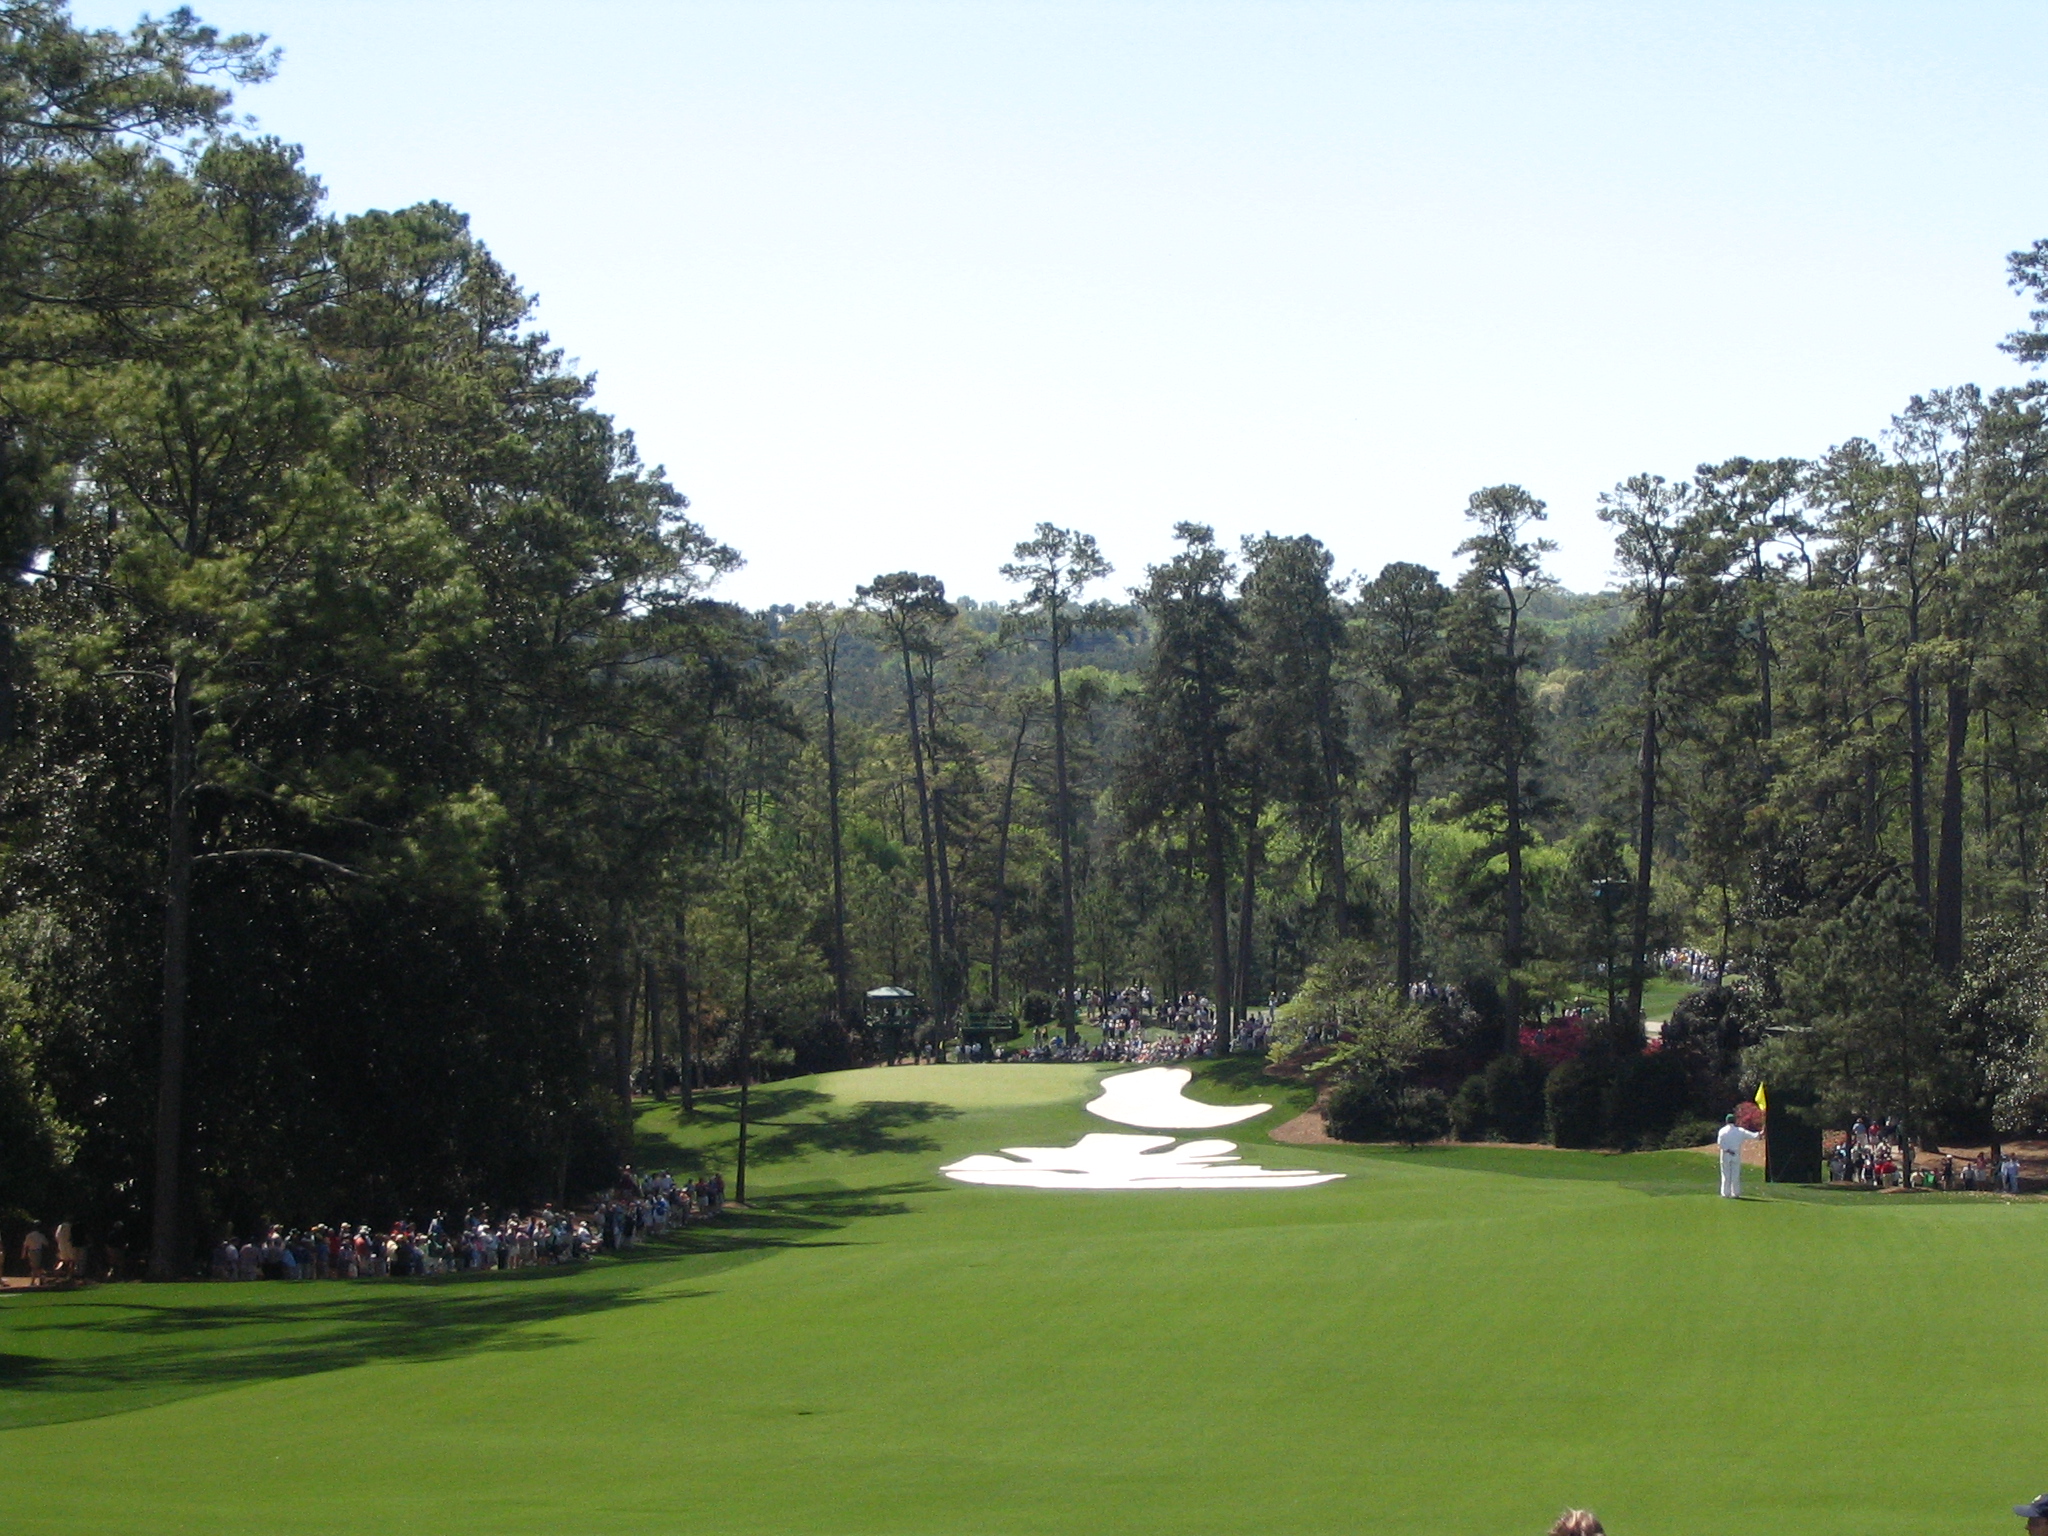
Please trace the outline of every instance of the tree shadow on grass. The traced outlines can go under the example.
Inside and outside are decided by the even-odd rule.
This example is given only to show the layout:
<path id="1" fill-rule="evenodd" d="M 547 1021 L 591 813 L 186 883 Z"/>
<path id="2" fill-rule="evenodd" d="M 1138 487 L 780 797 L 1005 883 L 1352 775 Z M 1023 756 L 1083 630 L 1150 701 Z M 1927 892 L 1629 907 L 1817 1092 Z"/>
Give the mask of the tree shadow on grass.
<path id="1" fill-rule="evenodd" d="M 931 1122 L 959 1118 L 962 1112 L 955 1107 L 924 1101 L 868 1101 L 810 1118 L 777 1118 L 758 1121 L 757 1139 L 750 1138 L 750 1155 L 766 1164 L 820 1153 L 848 1153 L 856 1155 L 932 1153 L 940 1149 L 938 1139 L 911 1129 Z"/>
<path id="2" fill-rule="evenodd" d="M 781 1119 L 806 1111 L 814 1111 L 835 1102 L 829 1095 L 813 1089 L 769 1083 L 749 1089 L 749 1123 Z M 692 1119 L 703 1123 L 737 1125 L 739 1104 L 738 1089 L 728 1088 L 700 1093 L 696 1098 Z"/>
<path id="3" fill-rule="evenodd" d="M 1287 1080 L 1270 1075 L 1266 1070 L 1268 1063 L 1264 1054 L 1234 1054 L 1229 1056 L 1192 1063 L 1199 1081 L 1227 1089 L 1271 1098 L 1296 1085 Z"/>
<path id="4" fill-rule="evenodd" d="M 749 1093 L 749 1160 L 760 1165 L 784 1162 L 818 1153 L 874 1154 L 923 1154 L 940 1150 L 938 1140 L 913 1128 L 933 1122 L 958 1118 L 962 1112 L 952 1106 L 926 1101 L 870 1101 L 842 1104 L 812 1089 L 768 1087 Z M 738 1095 L 730 1090 L 699 1097 L 690 1121 L 717 1129 L 716 1160 L 729 1163 L 738 1124 Z M 671 1155 L 673 1145 L 644 1132 L 635 1146 L 650 1166 Z"/>
<path id="5" fill-rule="evenodd" d="M 1704 1195 L 1712 1192 L 1715 1169 L 1693 1152 L 1618 1153 L 1527 1147 L 1425 1144 L 1414 1147 L 1355 1145 L 1349 1149 L 1369 1157 L 1400 1160 L 1418 1165 L 1531 1179 L 1611 1183 L 1643 1195 Z"/>
<path id="6" fill-rule="evenodd" d="M 414 1280 L 153 1287 L 128 1284 L 10 1303 L 1 1320 L 0 1377 L 0 1430 L 107 1416 L 189 1396 L 362 1365 L 436 1361 L 491 1353 L 545 1350 L 574 1342 L 572 1334 L 550 1325 L 712 1293 L 692 1283 L 780 1249 L 837 1245 L 831 1234 L 856 1220 L 904 1213 L 916 1183 L 784 1195 L 584 1266 Z"/>

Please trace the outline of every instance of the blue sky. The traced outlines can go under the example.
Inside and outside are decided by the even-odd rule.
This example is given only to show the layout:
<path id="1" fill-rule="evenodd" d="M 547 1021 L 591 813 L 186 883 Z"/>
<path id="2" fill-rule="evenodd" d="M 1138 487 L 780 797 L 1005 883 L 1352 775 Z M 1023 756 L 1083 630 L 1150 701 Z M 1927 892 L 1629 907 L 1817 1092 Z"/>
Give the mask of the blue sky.
<path id="1" fill-rule="evenodd" d="M 265 31 L 286 50 L 281 77 L 243 98 L 263 129 L 301 143 L 339 211 L 450 201 L 540 301 L 539 322 L 599 380 L 599 397 L 748 563 L 725 590 L 747 604 L 843 597 L 877 572 L 912 566 L 982 598 L 1002 595 L 996 567 L 1041 518 L 1096 532 L 1125 583 L 1168 552 L 1175 520 L 1322 537 L 1346 572 L 1409 558 L 1450 570 L 1470 491 L 1515 480 L 1550 502 L 1557 574 L 1582 589 L 1608 578 L 1596 494 L 1639 470 L 1682 475 L 1707 458 L 1816 453 L 1852 435 L 1876 435 L 1915 390 L 2023 376 L 1995 347 L 2024 313 L 2004 284 L 2004 253 L 2047 234 L 2048 7 L 2037 5 L 1651 5 L 1053 3 L 297 3 L 228 0 L 196 7 L 218 25 Z M 133 8 L 82 3 L 82 20 L 121 24 Z"/>

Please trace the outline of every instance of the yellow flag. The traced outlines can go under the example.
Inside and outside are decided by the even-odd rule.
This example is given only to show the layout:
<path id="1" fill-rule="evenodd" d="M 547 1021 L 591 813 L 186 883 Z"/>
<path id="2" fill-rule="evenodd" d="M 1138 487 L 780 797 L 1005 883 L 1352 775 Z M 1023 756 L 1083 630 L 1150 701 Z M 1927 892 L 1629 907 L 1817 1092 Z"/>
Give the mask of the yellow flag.
<path id="1" fill-rule="evenodd" d="M 1764 1085 L 1760 1082 L 1754 1097 L 1754 1101 L 1760 1111 L 1767 1111 L 1767 1103 Z"/>

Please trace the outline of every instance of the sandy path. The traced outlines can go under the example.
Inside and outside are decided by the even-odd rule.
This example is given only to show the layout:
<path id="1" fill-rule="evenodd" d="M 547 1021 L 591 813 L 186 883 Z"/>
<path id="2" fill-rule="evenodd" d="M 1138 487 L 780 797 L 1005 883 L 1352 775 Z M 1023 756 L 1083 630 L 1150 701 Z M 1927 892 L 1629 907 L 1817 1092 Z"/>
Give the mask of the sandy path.
<path id="1" fill-rule="evenodd" d="M 1272 1141 L 1292 1145 L 1336 1145 L 1340 1144 L 1326 1132 L 1320 1110 L 1313 1108 L 1272 1129 L 1269 1134 Z"/>

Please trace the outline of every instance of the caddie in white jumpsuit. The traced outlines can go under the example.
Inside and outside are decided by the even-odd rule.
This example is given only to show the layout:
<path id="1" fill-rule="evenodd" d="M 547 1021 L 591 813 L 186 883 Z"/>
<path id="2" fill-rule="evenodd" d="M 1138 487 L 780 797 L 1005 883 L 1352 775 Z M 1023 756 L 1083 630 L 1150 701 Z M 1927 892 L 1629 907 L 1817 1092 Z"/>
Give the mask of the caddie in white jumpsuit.
<path id="1" fill-rule="evenodd" d="M 1761 1133 L 1745 1129 L 1738 1125 L 1734 1114 L 1729 1114 L 1717 1137 L 1720 1154 L 1720 1195 L 1726 1198 L 1739 1198 L 1741 1194 L 1741 1151 L 1746 1142 L 1757 1138 Z"/>

